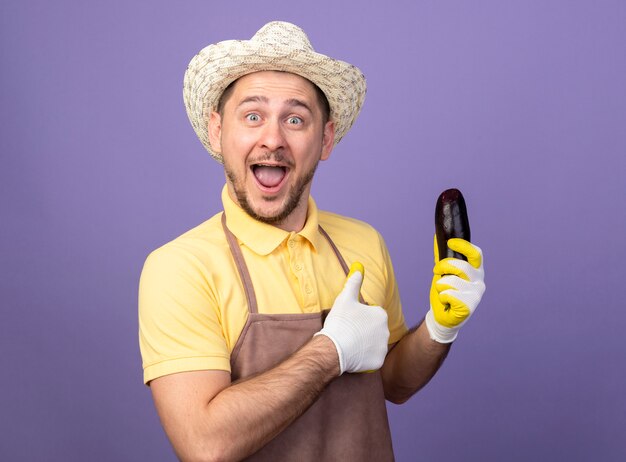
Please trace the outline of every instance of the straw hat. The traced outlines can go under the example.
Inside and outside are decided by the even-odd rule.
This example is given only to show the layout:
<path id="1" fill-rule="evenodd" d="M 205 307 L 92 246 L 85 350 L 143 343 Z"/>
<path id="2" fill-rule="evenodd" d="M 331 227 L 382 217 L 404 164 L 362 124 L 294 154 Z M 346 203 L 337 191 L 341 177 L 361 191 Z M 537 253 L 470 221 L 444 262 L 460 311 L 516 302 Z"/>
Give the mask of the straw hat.
<path id="1" fill-rule="evenodd" d="M 335 145 L 339 142 L 356 120 L 364 101 L 366 90 L 365 78 L 358 68 L 345 62 L 334 59 L 314 51 L 306 35 L 302 29 L 290 23 L 275 21 L 265 25 L 249 40 L 229 40 L 210 45 L 201 50 L 191 61 L 184 76 L 183 96 L 187 113 L 195 132 L 206 149 L 218 162 L 223 162 L 221 154 L 213 151 L 208 138 L 208 122 L 211 112 L 215 110 L 222 94 L 228 85 L 243 75 L 259 71 L 274 70 L 289 72 L 302 76 L 318 86 L 327 97 L 330 107 L 330 119 L 335 122 Z"/>

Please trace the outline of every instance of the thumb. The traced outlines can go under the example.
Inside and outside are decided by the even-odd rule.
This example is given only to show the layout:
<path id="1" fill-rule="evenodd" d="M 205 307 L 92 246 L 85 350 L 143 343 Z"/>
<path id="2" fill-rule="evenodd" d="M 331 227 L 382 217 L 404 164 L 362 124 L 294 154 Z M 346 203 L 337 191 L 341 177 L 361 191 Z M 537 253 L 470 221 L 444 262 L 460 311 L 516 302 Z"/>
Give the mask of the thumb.
<path id="1" fill-rule="evenodd" d="M 342 292 L 347 298 L 357 300 L 359 296 L 360 289 L 362 285 L 364 274 L 364 269 L 363 265 L 359 262 L 354 262 L 351 266 L 344 285 Z"/>

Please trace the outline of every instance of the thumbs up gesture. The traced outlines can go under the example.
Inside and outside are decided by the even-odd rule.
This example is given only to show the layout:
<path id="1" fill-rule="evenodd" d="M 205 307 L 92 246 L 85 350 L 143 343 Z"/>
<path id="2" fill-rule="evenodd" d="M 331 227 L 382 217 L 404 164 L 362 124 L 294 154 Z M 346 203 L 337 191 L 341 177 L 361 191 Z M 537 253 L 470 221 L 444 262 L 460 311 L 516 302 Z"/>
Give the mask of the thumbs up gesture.
<path id="1" fill-rule="evenodd" d="M 382 366 L 387 353 L 387 344 L 389 337 L 386 311 L 382 307 L 365 305 L 359 302 L 359 294 L 364 274 L 363 266 L 359 263 L 354 263 L 347 278 L 343 289 L 337 297 L 326 319 L 322 330 L 314 335 L 325 335 L 331 339 L 335 345 L 339 357 L 340 367 L 340 374 L 347 372 L 359 372 L 377 370 Z"/>

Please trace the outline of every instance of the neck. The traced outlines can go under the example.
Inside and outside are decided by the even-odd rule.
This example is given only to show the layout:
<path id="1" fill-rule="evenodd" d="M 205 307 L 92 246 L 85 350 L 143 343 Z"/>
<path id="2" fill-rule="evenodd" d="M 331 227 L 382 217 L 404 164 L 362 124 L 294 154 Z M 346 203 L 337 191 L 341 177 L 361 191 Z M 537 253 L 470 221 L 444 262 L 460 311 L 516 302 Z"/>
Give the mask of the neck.
<path id="1" fill-rule="evenodd" d="M 306 221 L 308 208 L 305 204 L 305 207 L 300 207 L 295 210 L 287 217 L 283 220 L 276 223 L 271 223 L 278 228 L 288 232 L 299 232 L 305 227 Z"/>

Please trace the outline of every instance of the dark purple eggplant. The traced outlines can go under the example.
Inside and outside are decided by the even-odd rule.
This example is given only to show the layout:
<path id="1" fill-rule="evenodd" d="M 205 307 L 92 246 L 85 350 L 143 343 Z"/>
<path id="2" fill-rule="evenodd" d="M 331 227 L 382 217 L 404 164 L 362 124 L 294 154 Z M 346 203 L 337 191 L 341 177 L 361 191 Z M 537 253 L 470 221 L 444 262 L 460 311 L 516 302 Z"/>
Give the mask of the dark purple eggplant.
<path id="1" fill-rule="evenodd" d="M 435 227 L 438 250 L 440 259 L 447 258 L 456 258 L 468 261 L 465 256 L 449 249 L 447 245 L 447 241 L 452 238 L 459 238 L 470 241 L 470 229 L 466 205 L 463 195 L 458 189 L 449 189 L 441 193 L 436 203 L 435 216 Z"/>

